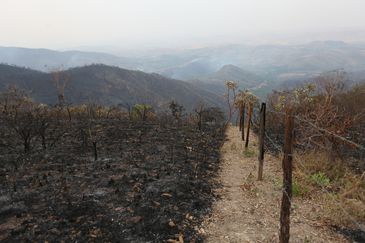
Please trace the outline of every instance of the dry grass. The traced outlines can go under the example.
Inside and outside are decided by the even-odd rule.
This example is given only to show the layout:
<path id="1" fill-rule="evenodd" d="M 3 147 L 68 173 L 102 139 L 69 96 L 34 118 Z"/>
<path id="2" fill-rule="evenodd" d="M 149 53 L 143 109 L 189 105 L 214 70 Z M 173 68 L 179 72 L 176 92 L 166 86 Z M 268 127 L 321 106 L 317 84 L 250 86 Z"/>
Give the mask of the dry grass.
<path id="1" fill-rule="evenodd" d="M 320 152 L 305 153 L 307 154 L 296 155 L 294 178 L 294 195 L 316 198 L 323 207 L 319 216 L 325 221 L 331 224 L 343 227 L 357 227 L 365 224 L 365 174 L 359 175 L 352 172 L 341 160 L 337 159 L 334 162 L 326 153 Z"/>

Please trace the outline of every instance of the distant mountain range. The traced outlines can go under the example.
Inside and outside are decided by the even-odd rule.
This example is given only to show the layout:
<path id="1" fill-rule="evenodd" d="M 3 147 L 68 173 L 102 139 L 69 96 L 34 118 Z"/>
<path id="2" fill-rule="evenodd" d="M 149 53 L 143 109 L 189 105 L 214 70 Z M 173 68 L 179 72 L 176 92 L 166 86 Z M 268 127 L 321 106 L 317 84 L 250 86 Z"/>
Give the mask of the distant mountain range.
<path id="1" fill-rule="evenodd" d="M 13 65 L 30 68 L 36 70 L 45 72 L 63 69 L 67 69 L 75 67 L 101 63 L 107 65 L 117 66 L 126 68 L 130 68 L 137 65 L 131 59 L 119 57 L 109 54 L 92 52 L 72 51 L 64 51 L 64 52 L 46 49 L 36 49 L 13 47 L 0 47 L 0 63 Z"/>
<path id="2" fill-rule="evenodd" d="M 365 45 L 348 44 L 342 42 L 328 41 L 326 42 L 314 42 L 303 45 L 275 45 L 255 46 L 233 45 L 192 50 L 185 51 L 171 55 L 170 60 L 177 56 L 182 60 L 180 64 L 174 64 L 173 69 L 179 71 L 179 78 L 184 80 L 191 78 L 188 76 L 184 77 L 181 72 L 182 67 L 187 68 L 198 61 L 201 70 L 203 68 L 217 71 L 225 65 L 230 64 L 234 65 L 242 69 L 256 74 L 269 80 L 280 82 L 294 78 L 311 77 L 320 73 L 338 69 L 344 69 L 350 72 L 362 70 L 365 70 Z M 185 70 L 186 75 L 192 72 Z M 203 71 L 202 76 L 207 76 Z M 171 75 L 175 73 L 170 71 Z"/>
<path id="3" fill-rule="evenodd" d="M 88 66 L 74 68 L 61 72 L 61 77 L 68 77 L 69 80 L 65 88 L 65 96 L 67 102 L 76 104 L 91 103 L 96 103 L 106 105 L 132 105 L 138 103 L 146 103 L 151 105 L 157 109 L 166 109 L 170 101 L 174 100 L 183 105 L 186 109 L 191 110 L 202 101 L 208 106 L 213 106 L 224 107 L 224 102 L 223 97 L 197 87 L 190 83 L 182 81 L 167 78 L 157 74 L 149 74 L 138 71 L 134 71 L 111 66 L 101 65 L 90 65 Z M 54 78 L 52 74 L 19 67 L 1 64 L 0 67 L 0 90 L 4 90 L 9 86 L 14 85 L 29 92 L 29 93 L 36 101 L 48 104 L 55 104 L 57 101 L 57 89 L 53 82 Z"/>

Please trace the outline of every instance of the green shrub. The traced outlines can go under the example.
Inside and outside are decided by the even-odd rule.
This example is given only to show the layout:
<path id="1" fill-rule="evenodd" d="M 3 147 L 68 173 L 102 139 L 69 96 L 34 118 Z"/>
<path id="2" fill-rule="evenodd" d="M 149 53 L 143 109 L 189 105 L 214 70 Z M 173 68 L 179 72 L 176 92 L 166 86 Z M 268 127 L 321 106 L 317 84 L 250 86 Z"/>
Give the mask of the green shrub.
<path id="1" fill-rule="evenodd" d="M 292 188 L 292 194 L 294 197 L 298 197 L 303 196 L 307 193 L 308 193 L 309 189 L 305 186 L 300 184 L 295 181 L 293 181 Z"/>
<path id="2" fill-rule="evenodd" d="M 246 148 L 243 152 L 244 156 L 247 157 L 254 157 L 256 155 L 255 151 L 247 149 Z"/>
<path id="3" fill-rule="evenodd" d="M 309 180 L 313 183 L 320 186 L 329 186 L 330 184 L 330 179 L 322 172 L 318 172 L 316 173 L 315 173 L 311 175 L 310 174 Z"/>

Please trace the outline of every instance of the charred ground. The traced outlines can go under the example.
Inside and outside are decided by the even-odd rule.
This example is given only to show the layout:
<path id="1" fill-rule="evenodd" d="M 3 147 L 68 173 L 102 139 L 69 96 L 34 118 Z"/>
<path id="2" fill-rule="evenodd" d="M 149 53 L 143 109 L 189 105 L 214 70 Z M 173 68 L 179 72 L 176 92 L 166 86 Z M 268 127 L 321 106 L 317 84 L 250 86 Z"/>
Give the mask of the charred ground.
<path id="1" fill-rule="evenodd" d="M 23 241 L 76 242 L 160 242 L 181 237 L 188 241 L 201 241 L 198 228 L 203 216 L 210 212 L 214 195 L 211 190 L 217 186 L 213 183 L 220 161 L 219 149 L 224 141 L 224 130 L 222 126 L 213 124 L 204 125 L 200 131 L 195 123 L 184 121 L 177 122 L 173 119 L 159 117 L 149 121 L 134 121 L 127 118 L 99 118 L 87 119 L 75 116 L 70 119 L 66 116 L 61 119 L 55 116 L 47 130 L 46 147 L 37 135 L 32 141 L 30 151 L 24 154 L 22 141 L 17 136 L 15 130 L 9 129 L 3 119 L 1 124 L 0 215 L 0 239 L 4 242 Z M 97 160 L 94 160 L 93 141 L 97 141 Z"/>

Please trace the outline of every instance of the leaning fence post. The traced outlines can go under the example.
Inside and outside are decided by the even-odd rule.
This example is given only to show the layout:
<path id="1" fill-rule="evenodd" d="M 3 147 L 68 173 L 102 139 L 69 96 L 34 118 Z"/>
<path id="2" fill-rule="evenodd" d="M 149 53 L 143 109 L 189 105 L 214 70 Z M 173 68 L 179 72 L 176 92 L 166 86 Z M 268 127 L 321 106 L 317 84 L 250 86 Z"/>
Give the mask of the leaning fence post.
<path id="1" fill-rule="evenodd" d="M 263 178 L 263 171 L 264 153 L 264 141 L 265 129 L 266 111 L 266 104 L 264 103 L 261 104 L 260 114 L 259 141 L 259 152 L 258 159 L 259 163 L 258 176 L 258 180 L 262 180 Z"/>
<path id="2" fill-rule="evenodd" d="M 294 117 L 292 114 L 292 110 L 287 108 L 285 118 L 285 134 L 284 155 L 282 164 L 283 170 L 283 190 L 281 206 L 280 221 L 280 226 L 279 243 L 288 243 L 290 235 L 290 212 L 292 193 L 292 176 L 293 142 Z"/>
<path id="3" fill-rule="evenodd" d="M 246 139 L 245 148 L 248 148 L 249 140 L 249 136 L 251 121 L 252 113 L 253 105 L 251 104 L 247 105 L 249 106 L 248 113 L 247 124 L 247 128 Z"/>

